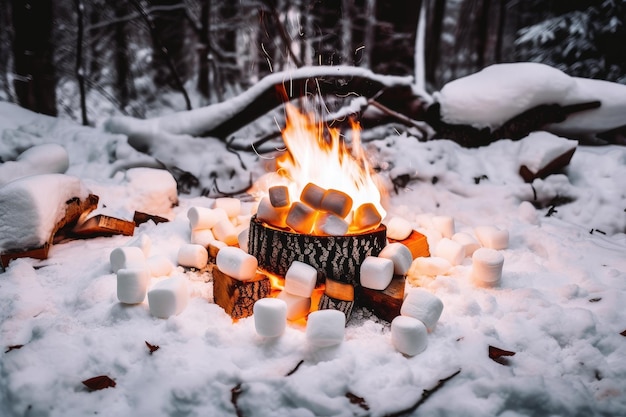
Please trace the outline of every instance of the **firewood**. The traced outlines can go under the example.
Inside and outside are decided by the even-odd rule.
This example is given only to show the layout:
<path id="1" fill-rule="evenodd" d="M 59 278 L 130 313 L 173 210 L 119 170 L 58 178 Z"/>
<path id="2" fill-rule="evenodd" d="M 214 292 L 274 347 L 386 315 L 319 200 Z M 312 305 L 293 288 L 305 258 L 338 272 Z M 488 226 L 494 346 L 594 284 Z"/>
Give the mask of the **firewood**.
<path id="1" fill-rule="evenodd" d="M 151 220 L 157 224 L 167 222 L 169 222 L 169 219 L 156 215 L 146 213 L 137 211 L 134 212 L 133 221 L 136 227 Z"/>
<path id="2" fill-rule="evenodd" d="M 327 278 L 325 281 L 325 289 L 318 305 L 318 310 L 329 309 L 338 310 L 344 312 L 346 316 L 346 320 L 349 320 L 351 314 L 354 306 L 355 298 L 355 289 L 352 284 L 340 282 L 332 279 Z"/>
<path id="3" fill-rule="evenodd" d="M 135 222 L 121 219 L 102 214 L 97 215 L 89 218 L 82 222 L 79 222 L 71 231 L 71 235 L 75 237 L 92 238 L 90 237 L 120 235 L 131 236 L 134 234 Z"/>
<path id="4" fill-rule="evenodd" d="M 341 300 L 331 297 L 324 293 L 321 298 L 318 306 L 318 310 L 324 310 L 328 309 L 342 311 L 346 317 L 346 321 L 349 321 L 354 305 L 354 301 Z"/>
<path id="5" fill-rule="evenodd" d="M 358 287 L 358 301 L 359 305 L 366 308 L 374 313 L 379 318 L 390 322 L 400 314 L 400 309 L 404 298 L 405 282 L 405 277 L 401 275 L 395 275 L 387 288 L 381 291 L 369 289 L 364 287 Z"/>
<path id="6" fill-rule="evenodd" d="M 409 237 L 403 240 L 397 240 L 389 239 L 390 243 L 397 242 L 401 243 L 408 247 L 411 252 L 414 259 L 421 257 L 426 257 L 430 256 L 429 246 L 425 235 L 413 230 L 409 236 Z"/>
<path id="7" fill-rule="evenodd" d="M 231 277 L 223 273 L 216 267 L 212 268 L 213 282 L 213 288 L 214 302 L 221 307 L 234 319 L 238 319 L 252 316 L 254 303 L 258 300 L 269 296 L 271 291 L 271 286 L 270 279 L 266 276 L 262 274 L 258 274 L 254 279 L 246 281 L 241 281 Z"/>
<path id="8" fill-rule="evenodd" d="M 543 179 L 550 175 L 558 172 L 568 165 L 576 150 L 576 147 L 565 152 L 554 159 L 536 172 L 532 172 L 526 165 L 522 165 L 519 170 L 519 175 L 523 178 L 525 182 L 530 183 L 537 178 Z"/>

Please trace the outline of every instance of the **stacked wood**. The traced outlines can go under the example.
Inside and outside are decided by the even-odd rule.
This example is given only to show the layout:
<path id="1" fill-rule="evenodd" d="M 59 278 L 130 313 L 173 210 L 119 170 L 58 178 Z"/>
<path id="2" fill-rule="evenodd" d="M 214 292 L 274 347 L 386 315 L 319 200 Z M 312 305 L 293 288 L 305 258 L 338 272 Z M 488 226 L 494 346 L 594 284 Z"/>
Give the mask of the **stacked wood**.
<path id="1" fill-rule="evenodd" d="M 401 243 L 408 247 L 411 252 L 413 259 L 420 257 L 426 257 L 430 256 L 429 246 L 427 240 L 426 236 L 414 230 L 413 230 L 409 236 L 405 239 L 401 240 L 388 239 L 390 243 L 397 242 Z"/>
<path id="2" fill-rule="evenodd" d="M 259 274 L 251 280 L 243 281 L 233 278 L 223 273 L 216 267 L 212 268 L 213 282 L 213 290 L 214 302 L 221 307 L 234 319 L 238 319 L 252 316 L 254 303 L 258 300 L 269 296 L 271 292 L 271 286 L 270 279 L 263 274 Z"/>
<path id="3" fill-rule="evenodd" d="M 401 306 L 404 298 L 405 282 L 405 276 L 395 274 L 390 284 L 383 291 L 369 289 L 364 287 L 358 287 L 358 295 L 359 305 L 373 312 L 378 317 L 389 322 L 399 315 Z"/>
<path id="4" fill-rule="evenodd" d="M 352 284 L 344 283 L 328 278 L 325 281 L 325 289 L 318 305 L 318 310 L 331 309 L 342 311 L 346 316 L 346 322 L 350 318 L 355 302 L 355 288 Z"/>
<path id="5" fill-rule="evenodd" d="M 70 233 L 72 237 L 90 237 L 107 236 L 120 235 L 131 236 L 134 234 L 135 222 L 121 219 L 102 214 L 98 214 L 83 221 L 79 221 L 72 229 Z"/>

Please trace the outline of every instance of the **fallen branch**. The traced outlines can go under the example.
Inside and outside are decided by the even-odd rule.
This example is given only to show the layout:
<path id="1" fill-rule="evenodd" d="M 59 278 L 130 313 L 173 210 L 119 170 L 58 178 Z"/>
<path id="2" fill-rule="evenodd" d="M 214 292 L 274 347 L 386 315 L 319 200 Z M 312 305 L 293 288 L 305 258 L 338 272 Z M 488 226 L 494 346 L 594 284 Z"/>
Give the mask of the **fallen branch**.
<path id="1" fill-rule="evenodd" d="M 243 417 L 243 414 L 240 409 L 237 402 L 239 397 L 242 393 L 243 392 L 242 387 L 242 383 L 240 383 L 231 389 L 231 403 L 232 403 L 236 413 L 237 417 Z"/>

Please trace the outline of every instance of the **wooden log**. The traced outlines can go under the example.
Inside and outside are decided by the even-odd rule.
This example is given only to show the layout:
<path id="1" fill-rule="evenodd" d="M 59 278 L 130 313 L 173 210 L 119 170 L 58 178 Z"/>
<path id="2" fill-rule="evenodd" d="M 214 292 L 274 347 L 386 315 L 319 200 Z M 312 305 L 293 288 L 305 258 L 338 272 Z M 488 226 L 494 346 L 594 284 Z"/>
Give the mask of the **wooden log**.
<path id="1" fill-rule="evenodd" d="M 223 273 L 216 267 L 212 268 L 213 282 L 213 288 L 214 302 L 221 307 L 234 319 L 238 319 L 252 316 L 254 303 L 259 299 L 269 297 L 271 290 L 271 284 L 269 278 L 262 274 L 258 274 L 254 279 L 246 281 L 241 281 L 231 277 Z"/>
<path id="2" fill-rule="evenodd" d="M 325 279 L 325 288 L 318 304 L 318 309 L 333 309 L 341 311 L 346 315 L 346 322 L 350 318 L 355 302 L 355 288 L 352 284 L 341 282 L 328 278 Z"/>
<path id="3" fill-rule="evenodd" d="M 429 247 L 426 236 L 414 230 L 413 230 L 409 236 L 409 237 L 403 240 L 399 240 L 389 239 L 390 243 L 398 242 L 403 244 L 408 247 L 411 252 L 413 259 L 415 259 L 418 257 L 426 257 L 430 256 Z"/>
<path id="4" fill-rule="evenodd" d="M 525 164 L 520 166 L 519 173 L 526 183 L 532 183 L 534 179 L 539 178 L 543 179 L 552 174 L 559 172 L 568 165 L 576 150 L 576 148 L 572 148 L 557 157 L 535 172 L 531 171 Z"/>
<path id="5" fill-rule="evenodd" d="M 134 212 L 133 221 L 136 227 L 151 220 L 157 224 L 167 222 L 169 222 L 169 219 L 156 215 L 146 213 L 137 211 Z"/>
<path id="6" fill-rule="evenodd" d="M 341 311 L 345 313 L 346 319 L 346 323 L 350 318 L 354 305 L 354 301 L 341 300 L 331 297 L 324 293 L 320 299 L 318 306 L 318 310 L 331 309 Z"/>
<path id="7" fill-rule="evenodd" d="M 358 289 L 358 304 L 363 307 L 373 312 L 379 318 L 390 322 L 400 314 L 400 309 L 404 298 L 405 282 L 405 277 L 401 275 L 395 275 L 386 289 L 381 291 L 360 287 Z"/>
<path id="8" fill-rule="evenodd" d="M 76 224 L 70 233 L 72 237 L 90 238 L 94 237 L 120 235 L 131 236 L 134 234 L 135 222 L 116 218 L 107 215 L 99 214 Z"/>
<path id="9" fill-rule="evenodd" d="M 249 253 L 257 258 L 260 268 L 279 276 L 284 276 L 292 262 L 296 260 L 306 263 L 316 268 L 321 275 L 334 280 L 355 285 L 359 282 L 359 267 L 366 256 L 377 256 L 386 244 L 386 228 L 383 224 L 375 230 L 359 234 L 339 236 L 318 236 L 306 234 L 300 234 L 274 228 L 265 224 L 254 216 L 250 222 L 250 227 L 248 249 Z"/>

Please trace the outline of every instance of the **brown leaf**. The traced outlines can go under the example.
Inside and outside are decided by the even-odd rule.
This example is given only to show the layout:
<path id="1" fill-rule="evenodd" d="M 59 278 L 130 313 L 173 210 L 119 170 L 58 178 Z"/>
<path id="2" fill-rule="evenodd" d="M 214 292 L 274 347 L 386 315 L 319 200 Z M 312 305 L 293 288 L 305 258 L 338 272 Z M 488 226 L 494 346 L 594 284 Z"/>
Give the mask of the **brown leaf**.
<path id="1" fill-rule="evenodd" d="M 17 350 L 23 347 L 25 345 L 19 344 L 17 345 L 15 345 L 7 346 L 7 350 L 4 352 L 7 353 L 13 350 Z"/>
<path id="2" fill-rule="evenodd" d="M 93 391 L 100 390 L 111 387 L 116 387 L 116 382 L 109 377 L 105 375 L 101 375 L 82 381 L 83 384 Z"/>
<path id="3" fill-rule="evenodd" d="M 355 404 L 357 405 L 364 410 L 369 410 L 369 406 L 365 400 L 365 399 L 354 394 L 348 391 L 345 395 L 349 400 L 351 404 Z"/>
<path id="4" fill-rule="evenodd" d="M 626 330 L 625 330 L 620 333 L 620 334 L 625 337 L 626 337 Z"/>
<path id="5" fill-rule="evenodd" d="M 157 345 L 153 345 L 146 341 L 145 342 L 145 343 L 149 350 L 149 354 L 151 355 L 161 347 Z"/>
<path id="6" fill-rule="evenodd" d="M 509 351 L 498 348 L 490 345 L 488 350 L 489 354 L 489 358 L 503 365 L 508 365 L 508 360 L 504 357 L 511 356 L 515 356 L 516 352 Z"/>

